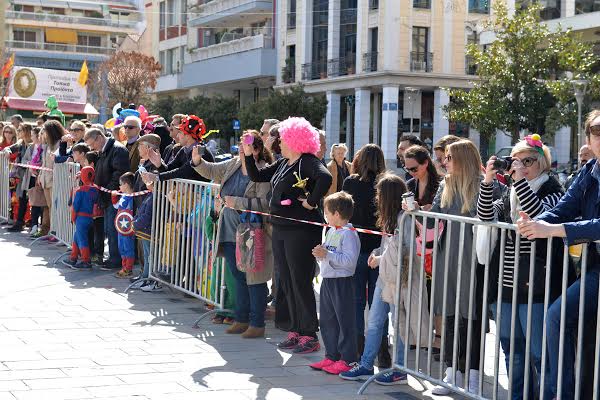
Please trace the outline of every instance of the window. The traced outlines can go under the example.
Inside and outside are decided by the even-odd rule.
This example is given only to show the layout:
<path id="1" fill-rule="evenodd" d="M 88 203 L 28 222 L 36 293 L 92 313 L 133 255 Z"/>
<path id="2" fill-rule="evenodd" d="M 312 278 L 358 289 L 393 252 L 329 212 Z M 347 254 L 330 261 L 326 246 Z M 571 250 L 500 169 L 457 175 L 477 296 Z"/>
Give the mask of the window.
<path id="1" fill-rule="evenodd" d="M 166 52 L 164 51 L 160 51 L 159 54 L 159 62 L 161 66 L 161 74 L 164 75 L 166 74 L 166 61 L 165 63 L 166 57 Z"/>
<path id="2" fill-rule="evenodd" d="M 160 28 L 161 30 L 165 28 L 166 26 L 166 6 L 164 1 L 162 1 L 159 6 L 160 24 Z"/>
<path id="3" fill-rule="evenodd" d="M 182 0 L 181 5 L 181 25 L 186 25 L 187 21 L 187 0 Z"/>
<path id="4" fill-rule="evenodd" d="M 432 8 L 431 7 L 430 0 L 413 0 L 413 8 L 428 9 Z"/>
<path id="5" fill-rule="evenodd" d="M 174 72 L 174 61 L 176 60 L 175 53 L 176 49 L 170 49 L 166 51 L 166 67 L 167 65 L 166 72 L 168 74 L 173 74 Z"/>
<path id="6" fill-rule="evenodd" d="M 32 31 L 16 30 L 14 30 L 13 35 L 14 40 L 17 41 L 32 42 L 36 42 L 36 32 Z"/>
<path id="7" fill-rule="evenodd" d="M 50 7 L 42 7 L 42 11 L 45 13 L 50 14 L 61 15 L 65 15 L 65 10 L 64 8 Z"/>
<path id="8" fill-rule="evenodd" d="M 594 12 L 600 11 L 600 2 L 596 0 L 575 0 L 575 14 L 578 14 Z"/>
<path id="9" fill-rule="evenodd" d="M 295 29 L 296 27 L 296 15 L 297 9 L 296 0 L 289 0 L 288 5 L 289 6 L 287 20 L 287 28 L 290 29 Z"/>
<path id="10" fill-rule="evenodd" d="M 490 0 L 469 0 L 468 3 L 469 9 L 469 13 L 473 13 L 488 14 L 489 12 L 489 6 Z"/>
<path id="11" fill-rule="evenodd" d="M 424 27 L 413 27 L 412 38 L 412 51 L 417 53 L 421 53 L 423 54 L 428 52 L 428 28 Z"/>
<path id="12" fill-rule="evenodd" d="M 176 24 L 175 4 L 175 0 L 167 0 L 167 25 L 168 27 L 175 26 Z"/>
<path id="13" fill-rule="evenodd" d="M 532 2 L 539 2 L 543 7 L 540 12 L 540 16 L 542 20 L 548 20 L 560 18 L 561 14 L 562 2 L 567 0 L 546 0 L 542 1 L 534 0 L 515 0 L 515 9 L 518 10 L 527 8 Z"/>
<path id="14" fill-rule="evenodd" d="M 78 37 L 78 45 L 82 46 L 97 47 L 101 47 L 101 37 L 99 36 L 95 36 L 83 35 L 79 34 Z"/>

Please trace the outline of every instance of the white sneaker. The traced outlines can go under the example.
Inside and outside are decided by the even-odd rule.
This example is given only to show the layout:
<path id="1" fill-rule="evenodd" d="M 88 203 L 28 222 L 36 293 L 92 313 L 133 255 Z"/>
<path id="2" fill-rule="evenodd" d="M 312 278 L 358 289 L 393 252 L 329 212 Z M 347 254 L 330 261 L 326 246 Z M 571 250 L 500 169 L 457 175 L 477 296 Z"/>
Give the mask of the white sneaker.
<path id="1" fill-rule="evenodd" d="M 156 281 L 152 281 L 146 285 L 141 287 L 141 290 L 144 292 L 153 292 L 162 291 L 163 287 L 158 283 Z"/>
<path id="2" fill-rule="evenodd" d="M 468 392 L 470 393 L 477 394 L 479 389 L 479 381 L 480 375 L 479 370 L 471 369 L 469 371 L 469 383 Z"/>
<path id="3" fill-rule="evenodd" d="M 141 289 L 145 286 L 148 286 L 149 284 L 148 282 L 142 279 L 139 280 L 131 284 L 129 288 L 132 289 Z"/>
<path id="4" fill-rule="evenodd" d="M 30 232 L 30 236 L 31 236 L 35 235 L 38 231 L 39 230 L 38 225 L 34 225 L 31 229 Z"/>
<path id="5" fill-rule="evenodd" d="M 463 387 L 463 380 L 462 373 L 459 371 L 456 372 L 456 382 L 453 383 L 454 376 L 453 375 L 453 369 L 450 367 L 448 367 L 445 372 L 445 376 L 443 380 L 444 382 L 452 385 L 456 387 Z M 433 388 L 432 393 L 434 395 L 448 395 L 452 392 L 448 388 L 441 386 L 437 386 Z"/>

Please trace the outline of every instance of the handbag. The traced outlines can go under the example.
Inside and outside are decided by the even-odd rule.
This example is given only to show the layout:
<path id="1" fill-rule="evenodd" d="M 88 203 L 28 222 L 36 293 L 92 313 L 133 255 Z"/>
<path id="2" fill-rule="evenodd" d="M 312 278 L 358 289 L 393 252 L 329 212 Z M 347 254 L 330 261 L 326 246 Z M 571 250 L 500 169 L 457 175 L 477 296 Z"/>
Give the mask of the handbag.
<path id="1" fill-rule="evenodd" d="M 483 225 L 477 225 L 473 227 L 473 231 L 476 236 L 476 251 L 477 259 L 478 263 L 482 265 L 486 265 L 490 260 L 496 244 L 498 234 L 497 230 L 489 226 Z"/>
<path id="2" fill-rule="evenodd" d="M 444 225 L 443 221 L 439 221 L 437 227 L 427 228 L 425 232 L 425 244 L 423 247 L 422 238 L 422 232 L 423 226 L 418 220 L 416 221 L 417 233 L 416 241 L 417 247 L 417 256 L 425 256 L 424 264 L 424 268 L 426 273 L 430 278 L 432 275 L 432 267 L 433 269 L 432 260 L 433 246 L 436 235 L 440 239 L 444 231 Z"/>
<path id="3" fill-rule="evenodd" d="M 35 186 L 28 190 L 28 192 L 29 202 L 31 206 L 38 207 L 46 207 L 47 205 L 46 200 L 43 189 L 39 186 Z"/>
<path id="4" fill-rule="evenodd" d="M 240 215 L 240 223 L 236 229 L 236 264 L 239 271 L 244 272 L 257 273 L 263 271 L 265 266 L 265 233 L 263 227 L 262 220 L 259 215 L 252 213 L 245 212 Z"/>

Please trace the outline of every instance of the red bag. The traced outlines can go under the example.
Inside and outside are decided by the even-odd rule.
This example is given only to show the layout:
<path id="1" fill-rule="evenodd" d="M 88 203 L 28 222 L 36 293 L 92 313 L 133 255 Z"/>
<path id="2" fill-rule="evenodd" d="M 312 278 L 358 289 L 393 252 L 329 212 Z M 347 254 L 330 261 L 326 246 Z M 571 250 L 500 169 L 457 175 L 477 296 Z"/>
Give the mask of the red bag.
<path id="1" fill-rule="evenodd" d="M 424 268 L 426 273 L 430 278 L 432 275 L 432 260 L 433 246 L 436 235 L 437 235 L 438 241 L 444 230 L 444 223 L 440 220 L 436 230 L 436 227 L 426 229 L 425 234 L 425 246 L 423 246 L 422 237 L 422 232 L 423 228 L 422 224 L 418 221 L 416 221 L 417 231 L 416 241 L 417 245 L 417 256 L 423 256 L 423 247 L 425 248 L 424 255 Z"/>

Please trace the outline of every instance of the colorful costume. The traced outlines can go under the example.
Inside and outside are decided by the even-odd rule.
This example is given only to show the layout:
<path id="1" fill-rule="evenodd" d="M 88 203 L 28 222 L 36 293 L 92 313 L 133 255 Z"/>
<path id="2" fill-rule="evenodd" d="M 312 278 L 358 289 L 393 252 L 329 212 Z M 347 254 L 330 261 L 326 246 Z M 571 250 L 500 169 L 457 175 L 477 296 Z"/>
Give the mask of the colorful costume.
<path id="1" fill-rule="evenodd" d="M 132 271 L 135 258 L 135 241 L 133 225 L 133 197 L 129 196 L 122 196 L 118 202 L 114 207 L 117 208 L 117 212 L 114 223 L 118 234 L 118 247 L 122 262 L 122 270 L 127 271 Z"/>
<path id="2" fill-rule="evenodd" d="M 85 264 L 90 262 L 90 251 L 88 239 L 88 233 L 93 220 L 93 210 L 98 198 L 98 190 L 92 186 L 95 174 L 93 167 L 84 167 L 81 171 L 81 178 L 83 185 L 77 189 L 74 195 L 72 209 L 72 220 L 75 224 L 74 242 L 72 243 L 71 261 L 76 261 L 80 255 L 82 260 Z"/>

